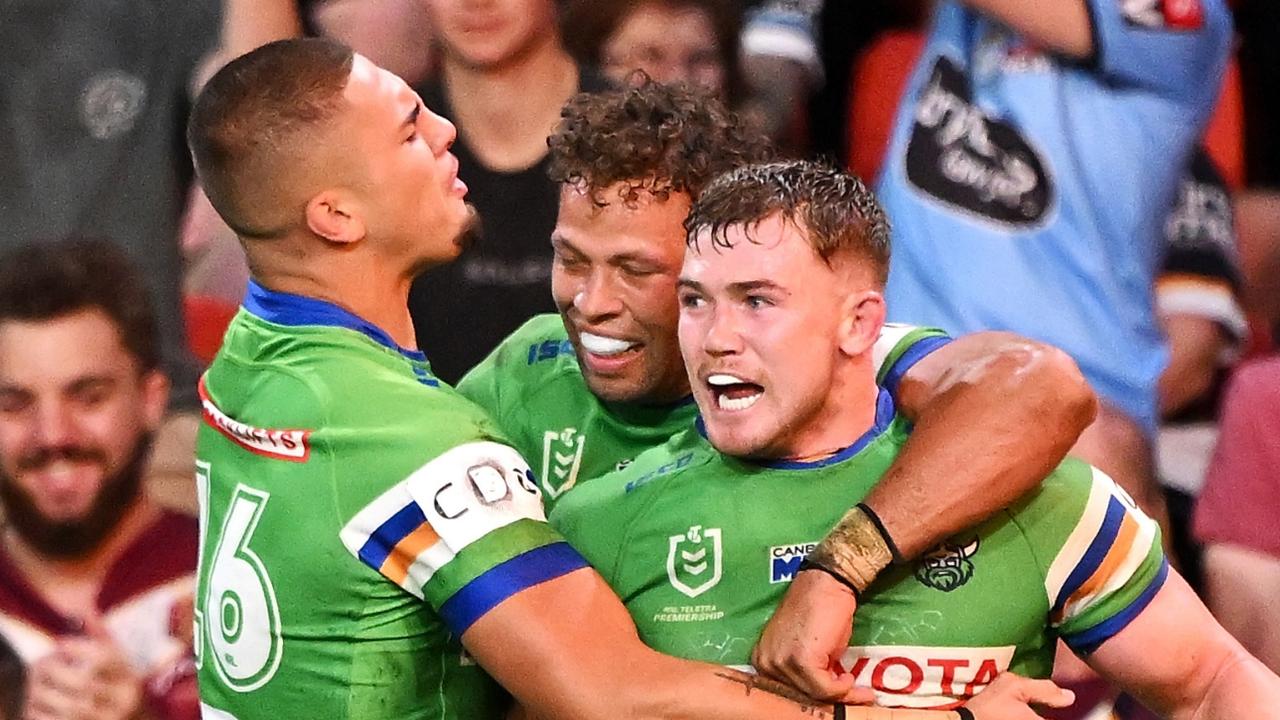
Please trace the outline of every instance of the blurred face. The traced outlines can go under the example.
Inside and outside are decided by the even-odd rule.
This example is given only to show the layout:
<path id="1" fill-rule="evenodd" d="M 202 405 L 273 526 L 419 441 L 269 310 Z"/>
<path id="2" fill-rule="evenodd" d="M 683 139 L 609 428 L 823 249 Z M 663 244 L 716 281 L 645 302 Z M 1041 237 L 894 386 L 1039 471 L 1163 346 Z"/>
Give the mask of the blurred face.
<path id="1" fill-rule="evenodd" d="M 554 0 L 426 0 L 432 25 L 443 45 L 449 59 L 477 69 L 494 69 L 518 60 L 541 44 L 558 40 Z"/>
<path id="2" fill-rule="evenodd" d="M 598 208 L 586 192 L 568 184 L 562 188 L 559 213 L 552 239 L 554 254 L 552 281 L 553 293 L 589 388 L 602 399 L 613 402 L 667 403 L 688 395 L 688 382 L 677 343 L 676 284 L 685 250 L 683 222 L 690 208 L 689 196 L 674 192 L 664 201 L 644 191 L 632 207 L 617 199 L 615 186 L 601 194 L 611 202 Z"/>
<path id="3" fill-rule="evenodd" d="M 7 321 L 0 324 L 0 492 L 13 527 L 37 549 L 55 555 L 77 555 L 94 547 L 114 526 L 136 496 L 149 435 L 160 423 L 167 397 L 167 382 L 159 372 L 144 373 L 124 346 L 115 325 L 101 310 L 87 309 L 57 319 L 34 322 Z"/>
<path id="4" fill-rule="evenodd" d="M 864 361 L 866 378 L 849 374 L 849 356 L 841 341 L 842 308 L 851 292 L 848 274 L 834 270 L 817 255 L 798 228 L 774 215 L 750 230 L 750 240 L 741 225 L 728 228 L 732 249 L 712 248 L 706 233 L 699 237 L 699 249 L 688 251 L 680 281 L 679 342 L 709 439 L 721 452 L 742 457 L 805 459 L 833 452 L 853 442 L 864 429 L 856 423 L 867 415 L 865 408 L 850 408 L 843 389 L 857 379 L 871 386 L 870 361 Z"/>
<path id="5" fill-rule="evenodd" d="M 633 70 L 643 70 L 653 79 L 663 83 L 684 82 L 705 87 L 721 94 L 725 89 L 725 69 L 721 60 L 711 16 L 703 10 L 695 7 L 677 7 L 654 1 L 641 6 L 624 20 L 603 45 L 602 54 L 603 71 L 613 80 L 620 82 Z"/>
<path id="6" fill-rule="evenodd" d="M 350 105 L 337 131 L 345 140 L 347 164 L 363 206 L 367 235 L 379 242 L 379 250 L 417 270 L 454 259 L 461 250 L 460 239 L 470 215 L 464 199 L 468 188 L 457 177 L 458 161 L 448 150 L 457 135 L 453 124 L 429 110 L 403 80 L 356 54 L 351 76 L 344 93 Z"/>
<path id="7" fill-rule="evenodd" d="M 430 40 L 430 25 L 420 0 L 325 0 L 314 5 L 311 11 L 312 19 L 322 35 L 342 42 L 368 58 L 376 64 L 403 78 L 413 86 L 427 79 L 433 64 L 433 52 Z"/>

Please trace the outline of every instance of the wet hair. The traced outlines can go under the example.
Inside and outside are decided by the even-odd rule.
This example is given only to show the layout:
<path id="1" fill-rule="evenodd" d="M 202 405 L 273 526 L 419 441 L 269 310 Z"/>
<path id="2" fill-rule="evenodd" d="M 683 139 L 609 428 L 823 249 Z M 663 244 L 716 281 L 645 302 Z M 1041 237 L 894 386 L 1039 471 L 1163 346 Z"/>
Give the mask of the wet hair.
<path id="1" fill-rule="evenodd" d="M 155 317 L 147 286 L 138 270 L 115 244 L 101 239 L 69 239 L 55 242 L 39 242 L 19 247 L 0 257 L 0 321 L 40 322 L 60 318 L 79 311 L 93 309 L 101 310 L 117 327 L 125 347 L 144 371 L 158 369 L 161 360 Z"/>
<path id="2" fill-rule="evenodd" d="M 555 181 L 584 187 L 598 205 L 610 202 L 604 191 L 621 183 L 618 200 L 634 203 L 643 190 L 664 198 L 675 192 L 697 197 L 715 176 L 742 165 L 771 158 L 772 152 L 765 137 L 751 130 L 707 90 L 686 85 L 663 85 L 642 76 L 637 86 L 596 93 L 582 93 L 571 99 L 561 111 L 561 121 L 548 140 L 550 151 L 550 177 Z"/>
<path id="3" fill-rule="evenodd" d="M 187 125 L 187 138 L 200 179 L 212 204 L 229 226 L 243 237 L 262 238 L 278 235 L 285 229 L 254 212 L 257 205 L 273 205 L 272 199 L 289 184 L 288 169 L 308 151 L 302 141 L 334 117 L 342 102 L 354 58 L 351 48 L 326 39 L 307 38 L 274 41 L 231 61 L 209 80 L 197 99 Z"/>
<path id="4" fill-rule="evenodd" d="M 859 178 L 823 163 L 808 161 L 787 161 L 751 165 L 731 171 L 714 179 L 696 199 L 685 223 L 688 246 L 695 251 L 700 251 L 699 244 L 705 238 L 713 248 L 730 248 L 734 245 L 727 235 L 728 228 L 738 226 L 747 228 L 747 238 L 751 239 L 750 230 L 763 221 L 775 215 L 803 230 L 808 241 L 821 258 L 829 264 L 834 256 L 847 252 L 870 263 L 881 287 L 887 278 L 890 255 L 890 230 L 888 221 L 876 198 Z"/>

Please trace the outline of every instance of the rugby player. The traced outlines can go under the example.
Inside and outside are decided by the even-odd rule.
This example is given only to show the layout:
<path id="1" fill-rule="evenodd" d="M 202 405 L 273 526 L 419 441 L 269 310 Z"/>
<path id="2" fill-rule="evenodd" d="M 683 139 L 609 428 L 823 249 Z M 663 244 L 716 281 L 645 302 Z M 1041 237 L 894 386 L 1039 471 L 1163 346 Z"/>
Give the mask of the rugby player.
<path id="1" fill-rule="evenodd" d="M 888 269 L 888 225 L 872 194 L 857 179 L 819 164 L 792 162 L 750 166 L 714 180 L 695 201 L 686 224 L 690 246 L 679 281 L 680 344 L 700 413 L 698 423 L 618 472 L 593 481 L 564 498 L 551 519 L 621 595 L 647 644 L 666 653 L 713 662 L 744 666 L 798 559 L 815 572 L 836 574 L 841 559 L 814 545 L 846 508 L 860 502 L 882 478 L 912 432 L 888 393 L 876 386 L 872 353 L 884 320 L 883 288 Z M 1238 718 L 1255 716 L 1269 708 L 1280 688 L 1278 680 L 1221 628 L 1164 558 L 1158 528 L 1109 477 L 1082 462 L 1061 463 L 1029 496 L 941 544 L 917 563 L 894 567 L 866 587 L 844 652 L 832 660 L 860 686 L 873 688 L 883 705 L 951 708 L 1006 671 L 1048 678 L 1059 637 L 1103 674 L 1169 718 Z"/>
<path id="2" fill-rule="evenodd" d="M 274 42 L 231 62 L 209 81 L 193 109 L 187 136 L 210 202 L 244 243 L 254 282 L 200 388 L 204 417 L 197 448 L 201 551 L 195 609 L 197 661 L 204 718 L 493 718 L 506 708 L 506 689 L 535 714 L 560 718 L 668 717 L 741 718 L 853 717 L 910 720 L 918 716 L 877 709 L 816 706 L 748 675 L 661 655 L 641 644 L 629 615 L 597 573 L 547 525 L 530 468 L 479 408 L 436 379 L 416 345 L 406 302 L 410 282 L 424 267 L 454 259 L 468 212 L 452 154 L 453 126 L 428 110 L 402 80 L 337 44 L 314 39 Z M 919 718 L 1018 717 L 1027 699 L 1060 697 L 1055 687 L 1027 684 L 955 712 Z"/>
<path id="3" fill-rule="evenodd" d="M 691 425 L 697 413 L 677 344 L 676 282 L 685 253 L 684 221 L 692 201 L 715 175 L 769 156 L 768 148 L 707 92 L 649 82 L 635 88 L 577 96 L 564 108 L 562 122 L 550 138 L 552 178 L 561 183 L 560 209 L 554 235 L 553 291 L 560 314 L 534 317 L 459 382 L 459 391 L 489 411 L 519 451 L 533 464 L 548 510 L 574 487 L 622 466 Z M 897 548 L 899 560 L 917 555 L 942 537 L 989 516 L 1035 486 L 1062 458 L 1093 415 L 1093 395 L 1072 361 L 1058 350 L 1006 333 L 974 333 L 949 342 L 938 330 L 886 325 L 872 352 L 877 378 L 917 427 L 900 457 L 866 501 Z M 799 688 L 838 699 L 852 686 L 851 678 L 828 674 L 828 657 L 818 646 L 839 646 L 857 606 L 850 590 L 824 573 L 801 572 L 786 611 L 775 620 L 771 637 L 787 634 L 797 640 L 781 645 L 807 661 L 792 678 Z M 828 542 L 835 550 L 862 542 L 879 551 L 868 559 L 852 553 L 867 578 L 893 555 L 861 509 Z M 822 643 L 800 642 L 817 634 Z"/>

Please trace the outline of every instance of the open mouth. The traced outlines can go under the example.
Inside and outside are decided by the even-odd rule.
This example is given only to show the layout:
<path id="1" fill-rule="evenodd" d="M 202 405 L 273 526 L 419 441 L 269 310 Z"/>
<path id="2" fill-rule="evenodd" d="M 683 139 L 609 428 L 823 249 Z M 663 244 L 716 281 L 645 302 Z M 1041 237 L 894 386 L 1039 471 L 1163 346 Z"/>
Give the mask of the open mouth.
<path id="1" fill-rule="evenodd" d="M 716 401 L 716 405 L 720 410 L 729 411 L 740 411 L 748 409 L 756 403 L 764 392 L 763 386 L 738 377 L 734 375 L 721 373 L 708 376 L 706 381 Z"/>
<path id="2" fill-rule="evenodd" d="M 579 340 L 583 349 L 594 355 L 606 358 L 616 357 L 639 346 L 638 343 L 626 340 L 604 336 L 586 332 L 580 332 Z"/>

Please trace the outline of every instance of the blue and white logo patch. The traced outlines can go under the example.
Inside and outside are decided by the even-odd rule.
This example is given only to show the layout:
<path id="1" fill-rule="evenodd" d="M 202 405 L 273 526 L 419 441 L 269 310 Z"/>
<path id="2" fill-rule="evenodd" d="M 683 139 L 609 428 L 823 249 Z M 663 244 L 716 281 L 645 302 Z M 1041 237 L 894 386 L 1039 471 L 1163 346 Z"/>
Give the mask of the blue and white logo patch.
<path id="1" fill-rule="evenodd" d="M 799 570 L 800 565 L 804 559 L 816 547 L 817 542 L 802 543 L 770 547 L 768 555 L 770 584 L 775 584 L 791 581 Z"/>

